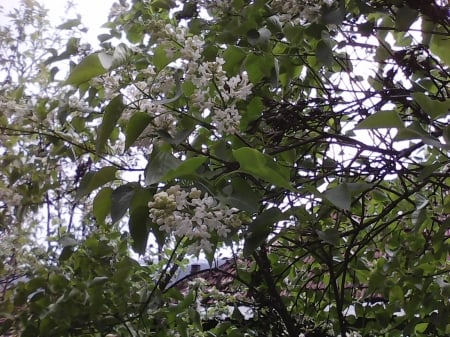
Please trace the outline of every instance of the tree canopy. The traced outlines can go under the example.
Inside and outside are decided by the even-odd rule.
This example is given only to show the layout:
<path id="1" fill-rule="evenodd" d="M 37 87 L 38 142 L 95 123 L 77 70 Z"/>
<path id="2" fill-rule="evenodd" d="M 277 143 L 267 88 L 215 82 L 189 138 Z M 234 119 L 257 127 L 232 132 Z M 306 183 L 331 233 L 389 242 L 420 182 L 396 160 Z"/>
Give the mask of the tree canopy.
<path id="1" fill-rule="evenodd" d="M 444 336 L 450 335 L 449 237 L 450 233 L 450 113 L 450 9 L 446 1 L 402 0 L 254 0 L 219 1 L 123 0 L 113 4 L 98 47 L 88 45 L 80 16 L 53 27 L 43 6 L 33 0 L 25 0 L 10 14 L 11 22 L 1 28 L 0 86 L 0 334 L 27 336 Z M 224 288 L 196 277 L 180 288 L 172 281 L 193 255 L 206 259 L 212 266 L 219 256 L 227 256 L 232 267 L 221 272 L 230 280 Z M 243 317 L 240 307 L 250 309 L 251 317 Z"/>

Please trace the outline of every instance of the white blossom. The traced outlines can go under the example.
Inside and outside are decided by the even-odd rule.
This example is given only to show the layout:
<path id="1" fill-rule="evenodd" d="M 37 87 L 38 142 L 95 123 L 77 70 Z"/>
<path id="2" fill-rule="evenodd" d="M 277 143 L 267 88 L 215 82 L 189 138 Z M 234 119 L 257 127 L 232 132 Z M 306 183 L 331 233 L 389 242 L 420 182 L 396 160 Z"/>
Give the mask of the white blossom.
<path id="1" fill-rule="evenodd" d="M 193 188 L 188 192 L 183 189 L 178 185 L 174 185 L 165 190 L 154 195 L 153 200 L 149 202 L 149 215 L 152 221 L 158 225 L 161 230 L 178 238 L 185 237 L 195 242 L 190 247 L 190 253 L 198 255 L 199 251 L 211 252 L 213 247 L 210 239 L 213 232 L 220 238 L 226 238 L 231 231 L 231 228 L 239 226 L 241 223 L 237 209 L 230 208 L 222 204 L 206 193 L 202 195 L 200 190 Z"/>
<path id="2" fill-rule="evenodd" d="M 18 206 L 21 204 L 22 200 L 22 196 L 14 191 L 14 190 L 10 188 L 0 187 L 0 204 L 4 203 L 3 204 L 11 207 L 14 206 Z"/>
<path id="3" fill-rule="evenodd" d="M 181 56 L 187 59 L 187 60 L 196 61 L 200 59 L 201 57 L 201 53 L 204 42 L 198 36 L 194 36 L 186 39 L 184 46 L 181 50 Z"/>
<path id="4" fill-rule="evenodd" d="M 234 134 L 239 131 L 239 127 L 241 116 L 235 105 L 228 107 L 223 110 L 218 109 L 214 110 L 214 113 L 212 117 L 212 123 L 220 134 Z"/>
<path id="5" fill-rule="evenodd" d="M 276 11 L 283 13 L 285 13 L 279 17 L 282 21 L 286 21 L 294 19 L 294 18 L 299 20 L 302 22 L 316 22 L 320 18 L 321 10 L 322 6 L 332 6 L 335 0 L 305 0 L 300 2 L 293 0 L 273 0 L 271 3 L 272 8 Z"/>
<path id="6" fill-rule="evenodd" d="M 109 15 L 110 18 L 120 16 L 128 12 L 128 4 L 123 4 L 122 2 L 120 3 L 113 3 L 113 4 L 110 10 Z"/>

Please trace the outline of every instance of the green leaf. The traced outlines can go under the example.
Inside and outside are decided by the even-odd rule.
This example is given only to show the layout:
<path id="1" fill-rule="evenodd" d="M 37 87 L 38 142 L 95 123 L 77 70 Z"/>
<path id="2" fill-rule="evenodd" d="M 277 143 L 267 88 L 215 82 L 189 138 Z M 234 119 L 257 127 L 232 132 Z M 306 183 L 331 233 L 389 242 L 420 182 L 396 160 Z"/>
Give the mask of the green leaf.
<path id="1" fill-rule="evenodd" d="M 292 189 L 289 179 L 289 169 L 280 165 L 271 157 L 262 153 L 255 149 L 247 147 L 243 147 L 233 151 L 233 155 L 240 165 L 240 170 L 253 176 L 264 180 L 277 186 Z"/>
<path id="2" fill-rule="evenodd" d="M 403 289 L 398 285 L 393 285 L 389 292 L 389 302 L 393 304 L 398 301 L 398 302 L 403 303 L 405 298 L 404 295 Z"/>
<path id="3" fill-rule="evenodd" d="M 93 213 L 97 223 L 100 224 L 104 224 L 106 216 L 111 213 L 111 195 L 113 190 L 109 187 L 106 187 L 99 191 L 94 199 L 93 204 Z"/>
<path id="4" fill-rule="evenodd" d="M 165 151 L 161 151 L 157 149 L 154 149 L 151 155 L 146 168 L 145 169 L 145 181 L 146 185 L 150 185 L 161 182 L 163 177 L 170 171 L 181 165 L 181 161 L 173 156 L 172 153 Z"/>
<path id="5" fill-rule="evenodd" d="M 339 242 L 340 236 L 340 235 L 339 231 L 335 228 L 329 228 L 324 231 L 317 230 L 316 232 L 319 238 L 324 242 L 329 244 L 333 246 L 337 246 Z"/>
<path id="6" fill-rule="evenodd" d="M 113 57 L 104 53 L 96 53 L 88 56 L 81 61 L 71 72 L 65 83 L 76 86 L 88 81 L 93 78 L 100 75 L 104 74 L 109 70 L 112 65 Z"/>
<path id="7" fill-rule="evenodd" d="M 152 62 L 155 66 L 157 71 L 160 71 L 165 67 L 172 61 L 167 55 L 166 46 L 162 45 L 158 45 L 154 50 L 154 54 L 152 60 Z"/>
<path id="8" fill-rule="evenodd" d="M 436 119 L 445 115 L 449 114 L 450 104 L 450 100 L 439 101 L 431 98 L 423 93 L 419 92 L 411 94 L 414 99 L 427 114 L 434 119 Z"/>
<path id="9" fill-rule="evenodd" d="M 122 95 L 117 95 L 119 96 L 114 97 L 106 107 L 104 113 L 101 125 L 99 127 L 96 144 L 96 151 L 97 155 L 101 153 L 106 145 L 107 141 L 115 127 L 125 107 L 123 100 Z"/>
<path id="10" fill-rule="evenodd" d="M 439 162 L 437 162 L 430 165 L 425 166 L 419 171 L 420 173 L 417 178 L 420 181 L 422 181 L 427 178 L 443 166 L 443 163 Z"/>
<path id="11" fill-rule="evenodd" d="M 129 149 L 130 145 L 131 147 L 148 125 L 151 122 L 152 118 L 149 114 L 144 112 L 138 111 L 132 115 L 127 124 L 125 131 L 125 138 L 126 136 L 125 145 L 125 150 Z"/>
<path id="12" fill-rule="evenodd" d="M 318 61 L 327 66 L 330 67 L 333 65 L 333 52 L 331 48 L 330 44 L 323 40 L 320 40 L 317 45 L 315 53 Z"/>
<path id="13" fill-rule="evenodd" d="M 428 217 L 428 212 L 426 208 L 417 208 L 412 214 L 411 219 L 412 217 L 412 223 L 414 226 L 415 230 L 419 230 L 421 225 L 423 224 Z"/>
<path id="14" fill-rule="evenodd" d="M 251 128 L 251 122 L 255 121 L 256 120 L 261 116 L 262 112 L 264 109 L 264 105 L 261 97 L 256 96 L 252 98 L 246 107 L 245 112 L 242 117 L 241 124 L 241 128 L 244 130 L 248 129 L 246 128 Z"/>
<path id="15" fill-rule="evenodd" d="M 64 234 L 59 241 L 61 247 L 72 247 L 77 245 L 78 243 L 76 239 L 70 234 Z"/>
<path id="16" fill-rule="evenodd" d="M 395 110 L 383 110 L 375 113 L 371 115 L 359 123 L 354 129 L 368 129 L 389 128 L 404 128 L 404 125 L 397 111 Z"/>
<path id="17" fill-rule="evenodd" d="M 152 8 L 153 8 L 157 11 L 160 9 L 170 10 L 171 9 L 175 6 L 175 1 L 171 0 L 153 0 L 151 3 Z"/>
<path id="18" fill-rule="evenodd" d="M 130 234 L 133 241 L 132 244 L 132 249 L 137 253 L 141 255 L 145 253 L 147 245 L 148 235 L 148 226 L 150 221 L 149 216 L 149 211 L 147 206 L 140 206 L 130 211 L 129 228 Z"/>
<path id="19" fill-rule="evenodd" d="M 56 27 L 57 29 L 64 30 L 70 30 L 75 27 L 79 26 L 81 23 L 80 16 L 79 16 L 75 19 L 71 19 L 60 25 Z"/>
<path id="20" fill-rule="evenodd" d="M 255 45 L 262 46 L 267 45 L 268 42 L 271 36 L 271 33 L 269 29 L 263 27 L 257 30 L 256 29 L 252 29 L 247 32 L 247 39 L 250 45 L 257 46 Z"/>
<path id="21" fill-rule="evenodd" d="M 283 25 L 282 24 L 280 20 L 278 15 L 272 15 L 266 19 L 266 22 L 269 29 L 273 32 L 278 33 L 282 32 Z"/>
<path id="22" fill-rule="evenodd" d="M 325 197 L 338 208 L 346 210 L 349 210 L 351 206 L 351 193 L 349 188 L 347 184 L 343 183 L 338 186 L 333 188 L 328 189 L 324 193 Z"/>
<path id="23" fill-rule="evenodd" d="M 440 25 L 439 28 L 434 30 L 434 32 L 432 35 L 430 45 L 430 50 L 436 55 L 448 66 L 450 66 L 450 52 L 449 54 L 450 46 L 450 39 L 446 30 Z"/>
<path id="24" fill-rule="evenodd" d="M 177 167 L 171 170 L 165 174 L 162 180 L 165 181 L 169 181 L 175 178 L 191 175 L 196 173 L 194 172 L 209 158 L 205 156 L 199 156 L 197 157 L 190 158 L 186 160 L 185 160 Z"/>
<path id="25" fill-rule="evenodd" d="M 227 191 L 230 189 L 225 188 L 224 192 L 226 196 L 223 199 L 225 203 L 240 210 L 248 212 L 251 214 L 257 212 L 260 206 L 260 196 L 247 182 L 247 181 L 239 177 L 237 177 L 232 179 L 231 193 Z"/>
<path id="26" fill-rule="evenodd" d="M 127 44 L 121 43 L 119 45 L 115 47 L 112 58 L 111 64 L 109 68 L 107 69 L 111 70 L 112 68 L 116 68 L 121 65 L 126 63 L 130 58 L 133 54 L 133 50 L 126 45 Z"/>
<path id="27" fill-rule="evenodd" d="M 175 93 L 173 97 L 156 100 L 152 101 L 153 104 L 158 105 L 168 104 L 176 101 L 181 97 L 183 93 L 182 89 L 181 80 L 183 74 L 181 70 L 177 70 L 174 75 L 175 85 L 176 83 Z"/>
<path id="28" fill-rule="evenodd" d="M 250 81 L 254 84 L 256 84 L 261 81 L 265 77 L 269 77 L 274 64 L 273 60 L 273 56 L 267 55 L 268 54 L 262 55 L 258 55 L 251 53 L 246 56 L 245 62 L 245 69 L 247 70 Z"/>
<path id="29" fill-rule="evenodd" d="M 418 323 L 417 325 L 416 323 L 414 330 L 416 334 L 420 334 L 424 333 L 427 329 L 429 325 L 429 323 Z"/>
<path id="30" fill-rule="evenodd" d="M 243 61 L 246 57 L 246 53 L 241 48 L 234 46 L 228 46 L 224 53 L 223 52 L 223 57 L 225 61 L 225 63 L 223 66 L 224 70 L 231 76 L 235 75 L 239 73 L 241 69 Z"/>
<path id="31" fill-rule="evenodd" d="M 418 15 L 419 13 L 415 10 L 407 6 L 403 6 L 398 9 L 396 13 L 395 24 L 395 29 L 399 31 L 404 31 L 408 30 L 411 25 L 418 19 Z"/>
<path id="32" fill-rule="evenodd" d="M 394 139 L 394 141 L 398 141 L 411 140 L 417 139 L 422 140 L 424 144 L 439 148 L 448 148 L 448 144 L 443 144 L 436 138 L 426 133 L 418 122 L 414 122 L 407 128 L 400 129 Z"/>
<path id="33" fill-rule="evenodd" d="M 76 193 L 75 200 L 79 200 L 83 197 L 87 195 L 97 188 L 115 179 L 116 177 L 115 175 L 117 170 L 118 169 L 112 166 L 102 167 L 99 171 L 93 172 L 88 172 L 82 179 Z"/>
<path id="34" fill-rule="evenodd" d="M 109 277 L 105 276 L 98 276 L 96 277 L 95 277 L 88 283 L 88 287 L 101 286 L 105 284 L 109 279 Z"/>
<path id="35" fill-rule="evenodd" d="M 331 8 L 326 12 L 324 14 L 322 19 L 325 24 L 330 24 L 337 25 L 341 24 L 343 20 L 344 20 L 347 13 L 343 7 L 338 7 L 340 8 Z"/>
<path id="36" fill-rule="evenodd" d="M 132 198 L 135 194 L 136 187 L 134 183 L 129 183 L 119 187 L 111 193 L 111 215 L 112 223 L 115 223 L 123 217 L 130 206 Z"/>
<path id="37" fill-rule="evenodd" d="M 252 254 L 261 244 L 268 236 L 273 230 L 273 226 L 277 221 L 281 220 L 283 214 L 278 208 L 274 207 L 266 210 L 256 217 L 254 221 L 248 226 L 247 236 L 245 240 L 243 252 L 244 256 L 248 256 Z"/>
<path id="38" fill-rule="evenodd" d="M 415 197 L 416 205 L 416 209 L 412 214 L 412 223 L 417 231 L 420 227 L 424 221 L 428 218 L 427 206 L 429 203 L 429 199 L 424 196 L 418 193 Z"/>

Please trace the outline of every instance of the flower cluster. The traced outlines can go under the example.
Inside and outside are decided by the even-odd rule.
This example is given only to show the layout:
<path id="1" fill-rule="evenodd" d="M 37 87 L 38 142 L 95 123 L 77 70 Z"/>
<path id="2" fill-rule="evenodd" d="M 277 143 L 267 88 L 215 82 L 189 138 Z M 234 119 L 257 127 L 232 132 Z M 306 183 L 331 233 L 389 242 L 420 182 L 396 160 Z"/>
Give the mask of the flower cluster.
<path id="1" fill-rule="evenodd" d="M 194 105 L 203 111 L 209 111 L 211 114 L 211 122 L 216 128 L 218 133 L 224 135 L 238 133 L 241 116 L 235 104 L 241 100 L 245 100 L 251 93 L 252 85 L 249 81 L 246 72 L 229 78 L 223 68 L 224 59 L 218 56 L 215 61 L 196 64 L 191 64 L 187 71 L 188 79 L 196 86 L 192 97 Z"/>
<path id="2" fill-rule="evenodd" d="M 21 205 L 22 201 L 22 196 L 14 191 L 11 187 L 8 188 L 0 186 L 0 207 L 3 208 L 7 206 L 14 207 L 12 206 L 17 206 Z"/>
<path id="3" fill-rule="evenodd" d="M 202 112 L 210 116 L 212 125 L 216 128 L 217 132 L 222 135 L 234 134 L 239 131 L 239 125 L 241 117 L 236 105 L 238 101 L 245 100 L 251 93 L 253 85 L 249 82 L 247 74 L 244 72 L 233 77 L 228 77 L 222 66 L 225 62 L 223 58 L 218 56 L 214 61 L 201 61 L 203 48 L 205 43 L 201 36 L 187 36 L 187 29 L 183 27 L 174 27 L 168 24 L 165 28 L 166 35 L 179 46 L 183 46 L 179 49 L 180 61 L 184 68 L 186 81 L 190 81 L 195 87 L 192 97 L 194 106 Z M 170 54 L 174 55 L 176 52 L 169 47 L 165 50 Z"/>
<path id="4" fill-rule="evenodd" d="M 91 85 L 94 87 L 101 88 L 104 92 L 104 97 L 107 101 L 112 99 L 120 93 L 119 88 L 120 90 L 120 81 L 121 77 L 117 74 L 112 74 L 114 75 L 102 75 L 102 76 L 91 79 Z"/>
<path id="5" fill-rule="evenodd" d="M 280 17 L 284 21 L 291 20 L 295 18 L 303 22 L 317 22 L 321 15 L 321 9 L 324 5 L 331 6 L 336 0 L 306 0 L 301 2 L 290 0 L 272 0 L 271 5 L 274 10 L 285 14 Z"/>
<path id="6" fill-rule="evenodd" d="M 12 100 L 0 100 L 0 117 L 4 116 L 9 123 L 14 123 L 18 124 L 22 123 L 24 119 L 33 115 L 33 109 L 31 103 L 27 104 L 22 102 L 17 102 L 11 99 Z"/>
<path id="7" fill-rule="evenodd" d="M 108 17 L 109 19 L 123 15 L 128 12 L 128 3 L 127 5 L 126 1 L 121 1 L 118 3 L 113 3 Z"/>
<path id="8" fill-rule="evenodd" d="M 225 239 L 233 227 L 239 226 L 241 222 L 236 209 L 228 207 L 218 202 L 207 193 L 203 194 L 200 190 L 193 188 L 188 192 L 182 189 L 178 184 L 154 195 L 153 201 L 149 202 L 149 212 L 151 220 L 159 226 L 160 230 L 170 233 L 179 238 L 186 237 L 194 242 L 190 247 L 190 253 L 197 255 L 202 250 L 206 252 L 211 252 L 213 247 L 210 239 L 214 235 L 221 239 Z"/>

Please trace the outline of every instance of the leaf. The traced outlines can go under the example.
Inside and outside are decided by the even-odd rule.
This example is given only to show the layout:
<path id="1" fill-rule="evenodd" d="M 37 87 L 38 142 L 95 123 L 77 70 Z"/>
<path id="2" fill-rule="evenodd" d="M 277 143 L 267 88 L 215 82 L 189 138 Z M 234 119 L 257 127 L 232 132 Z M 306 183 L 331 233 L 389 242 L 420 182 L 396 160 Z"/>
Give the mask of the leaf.
<path id="1" fill-rule="evenodd" d="M 427 205 L 429 204 L 429 199 L 424 196 L 418 193 L 415 197 L 416 204 L 416 208 L 414 212 L 412 214 L 412 223 L 417 231 L 419 228 L 422 224 L 428 217 Z"/>
<path id="2" fill-rule="evenodd" d="M 231 76 L 238 74 L 241 69 L 242 63 L 246 56 L 246 54 L 241 48 L 234 46 L 228 46 L 224 53 L 223 52 L 223 57 L 225 61 L 225 64 L 223 65 L 223 69 Z"/>
<path id="3" fill-rule="evenodd" d="M 449 114 L 450 104 L 450 100 L 438 101 L 440 100 L 433 99 L 423 93 L 419 92 L 416 92 L 411 95 L 420 106 L 424 112 L 434 119 L 436 119 L 445 115 Z"/>
<path id="4" fill-rule="evenodd" d="M 389 302 L 393 304 L 398 301 L 398 302 L 403 303 L 405 298 L 404 297 L 404 293 L 402 288 L 398 285 L 393 285 L 389 292 Z"/>
<path id="5" fill-rule="evenodd" d="M 130 206 L 133 197 L 135 193 L 135 186 L 132 182 L 119 187 L 111 193 L 111 215 L 112 223 L 115 223 L 123 217 Z"/>
<path id="6" fill-rule="evenodd" d="M 245 112 L 242 117 L 241 122 L 241 128 L 245 130 L 246 129 L 250 126 L 251 122 L 255 121 L 256 120 L 260 117 L 262 112 L 264 109 L 264 105 L 261 97 L 255 96 L 250 101 L 246 107 Z"/>
<path id="7" fill-rule="evenodd" d="M 232 179 L 231 193 L 226 194 L 226 188 L 224 192 L 226 195 L 224 198 L 224 202 L 230 206 L 249 213 L 252 214 L 257 212 L 259 208 L 260 204 L 260 196 L 243 178 L 237 177 Z"/>
<path id="8" fill-rule="evenodd" d="M 176 84 L 175 92 L 174 97 L 157 100 L 152 101 L 153 104 L 158 105 L 168 104 L 176 101 L 181 97 L 183 93 L 181 83 L 182 74 L 183 74 L 181 70 L 177 70 L 174 75 L 175 84 Z"/>
<path id="9" fill-rule="evenodd" d="M 60 25 L 56 27 L 57 29 L 62 30 L 70 30 L 74 27 L 76 27 L 80 25 L 81 23 L 80 16 L 79 16 L 75 19 L 71 19 Z"/>
<path id="10" fill-rule="evenodd" d="M 394 141 L 399 141 L 419 139 L 425 144 L 439 148 L 449 148 L 447 144 L 443 144 L 436 138 L 426 133 L 422 128 L 419 123 L 413 122 L 408 128 L 400 129 L 394 139 Z"/>
<path id="11" fill-rule="evenodd" d="M 414 332 L 417 334 L 424 334 L 427 329 L 429 325 L 429 323 L 417 323 L 414 328 Z"/>
<path id="12" fill-rule="evenodd" d="M 329 228 L 324 231 L 317 230 L 316 232 L 319 238 L 324 242 L 329 244 L 333 246 L 337 246 L 339 242 L 340 236 L 340 235 L 339 231 L 335 228 Z"/>
<path id="13" fill-rule="evenodd" d="M 282 24 L 280 20 L 278 15 L 272 15 L 266 19 L 266 22 L 269 29 L 273 32 L 279 33 L 282 32 L 283 25 Z"/>
<path id="14" fill-rule="evenodd" d="M 334 8 L 330 7 L 327 12 L 325 12 L 322 19 L 325 24 L 330 24 L 337 25 L 341 24 L 347 14 L 344 8 L 340 6 L 339 8 Z"/>
<path id="15" fill-rule="evenodd" d="M 185 160 L 177 167 L 171 170 L 165 174 L 162 180 L 165 181 L 169 181 L 175 178 L 186 176 L 194 174 L 197 169 L 209 158 L 205 156 L 199 156 L 197 157 L 190 158 L 186 160 Z"/>
<path id="16" fill-rule="evenodd" d="M 107 215 L 111 213 L 111 195 L 113 190 L 109 187 L 106 187 L 99 191 L 94 199 L 93 204 L 93 212 L 95 219 L 98 224 L 104 224 L 105 219 Z"/>
<path id="17" fill-rule="evenodd" d="M 109 279 L 109 277 L 105 276 L 96 276 L 98 277 L 94 277 L 88 284 L 88 287 L 101 286 L 105 284 Z"/>
<path id="18" fill-rule="evenodd" d="M 325 197 L 338 208 L 346 210 L 349 210 L 351 206 L 351 194 L 347 184 L 343 183 L 338 186 L 330 189 L 327 189 L 324 193 Z"/>
<path id="19" fill-rule="evenodd" d="M 118 95 L 112 99 L 108 105 L 106 106 L 101 125 L 99 127 L 96 144 L 96 151 L 97 155 L 101 153 L 105 146 L 107 141 L 115 127 L 125 107 L 123 100 L 122 95 Z"/>
<path id="20" fill-rule="evenodd" d="M 315 53 L 318 61 L 327 66 L 330 67 L 333 65 L 333 53 L 330 44 L 323 40 L 320 40 L 317 45 Z"/>
<path id="21" fill-rule="evenodd" d="M 101 75 L 105 73 L 109 70 L 112 65 L 113 57 L 104 53 L 96 53 L 88 56 L 81 61 L 71 72 L 65 83 L 76 86 L 88 81 L 93 78 L 97 76 Z"/>
<path id="22" fill-rule="evenodd" d="M 415 10 L 407 6 L 403 6 L 398 9 L 396 13 L 395 24 L 395 29 L 398 31 L 404 31 L 408 30 L 411 25 L 418 19 L 418 15 L 419 13 Z"/>
<path id="23" fill-rule="evenodd" d="M 416 231 L 417 231 L 421 228 L 420 227 L 425 221 L 428 217 L 428 212 L 426 208 L 417 208 L 412 214 L 411 219 L 412 217 L 412 224 L 413 224 Z"/>
<path id="24" fill-rule="evenodd" d="M 267 44 L 271 36 L 271 33 L 269 29 L 263 27 L 257 30 L 256 29 L 252 29 L 247 32 L 247 39 L 250 45 L 257 46 L 255 45 L 263 46 Z"/>
<path id="25" fill-rule="evenodd" d="M 427 178 L 439 169 L 443 167 L 443 163 L 439 162 L 437 162 L 430 165 L 425 166 L 419 171 L 420 173 L 417 178 L 420 181 L 422 181 Z"/>
<path id="26" fill-rule="evenodd" d="M 375 113 L 371 115 L 359 123 L 354 129 L 368 129 L 389 128 L 404 128 L 404 125 L 397 111 L 395 110 L 383 110 Z"/>
<path id="27" fill-rule="evenodd" d="M 450 46 L 450 39 L 446 30 L 440 25 L 439 28 L 434 30 L 431 38 L 430 47 L 431 52 L 436 55 L 448 66 L 450 66 L 450 52 L 449 54 Z"/>
<path id="28" fill-rule="evenodd" d="M 161 182 L 163 177 L 170 171 L 178 167 L 181 163 L 181 161 L 173 156 L 172 153 L 165 151 L 161 151 L 157 149 L 154 149 L 151 155 L 146 168 L 145 169 L 145 184 L 150 185 Z"/>
<path id="29" fill-rule="evenodd" d="M 115 179 L 116 177 L 115 175 L 117 170 L 118 169 L 112 166 L 102 167 L 99 171 L 93 172 L 88 172 L 82 179 L 76 193 L 75 200 L 79 200 L 83 197 L 87 195 L 97 188 Z"/>
<path id="30" fill-rule="evenodd" d="M 273 158 L 260 152 L 255 149 L 247 147 L 243 147 L 233 151 L 233 155 L 240 165 L 240 170 L 253 176 L 264 180 L 277 186 L 292 189 L 292 187 L 289 181 L 289 170 L 275 162 Z"/>
<path id="31" fill-rule="evenodd" d="M 148 225 L 150 221 L 149 216 L 149 211 L 147 206 L 139 206 L 130 212 L 130 218 L 128 223 L 129 227 L 130 234 L 133 241 L 132 244 L 132 249 L 137 253 L 141 255 L 145 253 L 147 245 L 148 235 Z"/>
<path id="32" fill-rule="evenodd" d="M 270 77 L 270 74 L 273 67 L 274 66 L 273 57 L 268 55 L 257 55 L 253 53 L 249 53 L 246 58 L 244 64 L 250 80 L 253 84 L 257 84 L 260 81 L 265 77 Z"/>
<path id="33" fill-rule="evenodd" d="M 125 138 L 126 136 L 125 145 L 125 150 L 129 149 L 130 145 L 131 147 L 148 125 L 151 122 L 152 118 L 149 114 L 141 111 L 138 111 L 132 115 L 127 124 L 125 131 Z"/>
<path id="34" fill-rule="evenodd" d="M 61 247 L 72 247 L 77 245 L 78 243 L 76 239 L 71 235 L 69 234 L 64 234 L 59 241 Z"/>
<path id="35" fill-rule="evenodd" d="M 266 210 L 256 217 L 254 221 L 248 226 L 247 236 L 245 240 L 243 252 L 244 256 L 248 256 L 252 254 L 261 244 L 268 236 L 272 232 L 274 224 L 282 218 L 283 213 L 278 208 L 274 207 Z"/>
<path id="36" fill-rule="evenodd" d="M 167 56 L 166 46 L 165 46 L 161 44 L 154 49 L 154 54 L 152 60 L 152 62 L 156 68 L 157 71 L 160 71 L 165 67 L 171 62 L 171 59 Z"/>
<path id="37" fill-rule="evenodd" d="M 111 68 L 115 68 L 125 63 L 130 57 L 133 53 L 132 49 L 127 46 L 126 44 L 122 43 L 119 44 L 119 45 L 115 47 L 112 58 L 111 65 L 107 68 L 110 70 Z"/>

